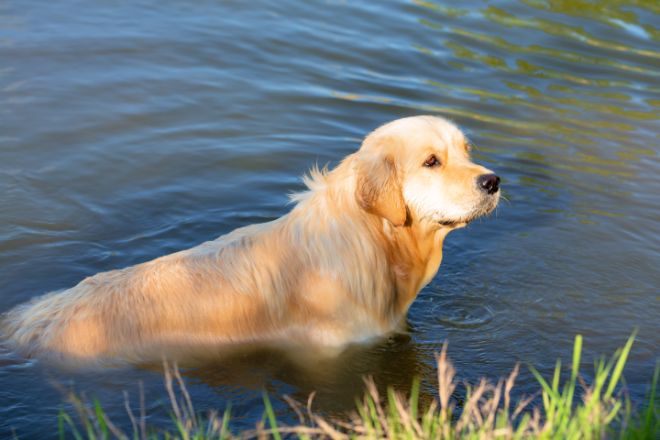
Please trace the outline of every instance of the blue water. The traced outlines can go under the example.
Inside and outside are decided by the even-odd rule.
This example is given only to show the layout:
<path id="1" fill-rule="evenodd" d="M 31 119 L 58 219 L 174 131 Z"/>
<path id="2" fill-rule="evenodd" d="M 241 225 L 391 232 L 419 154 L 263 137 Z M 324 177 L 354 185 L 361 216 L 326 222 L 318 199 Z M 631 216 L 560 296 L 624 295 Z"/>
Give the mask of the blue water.
<path id="1" fill-rule="evenodd" d="M 660 340 L 660 166 L 658 151 L 660 89 L 659 10 L 657 2 L 436 2 L 152 1 L 0 1 L 0 8 L 0 313 L 43 292 L 70 287 L 88 275 L 137 263 L 209 240 L 240 226 L 273 219 L 289 211 L 287 194 L 303 188 L 299 177 L 316 163 L 333 163 L 357 149 L 363 136 L 380 124 L 402 116 L 431 113 L 455 120 L 476 144 L 475 159 L 500 174 L 505 198 L 495 215 L 449 235 L 440 272 L 418 298 L 409 314 L 409 334 L 369 347 L 356 348 L 312 371 L 296 368 L 273 353 L 184 371 L 197 410 L 222 409 L 231 401 L 236 429 L 252 427 L 262 414 L 261 388 L 275 396 L 286 392 L 302 400 L 317 390 L 316 407 L 328 415 L 350 411 L 365 374 L 405 390 L 415 375 L 420 376 L 425 397 L 434 396 L 434 355 L 446 339 L 461 380 L 504 376 L 518 360 L 548 374 L 558 357 L 568 363 L 575 334 L 585 336 L 584 371 L 588 380 L 593 358 L 614 353 L 636 327 L 640 330 L 625 372 L 626 388 L 635 402 L 641 402 L 658 360 Z M 56 417 L 69 390 L 99 398 L 116 425 L 129 429 L 122 392 L 128 391 L 133 407 L 138 407 L 138 382 L 144 385 L 150 424 L 165 424 L 170 416 L 160 371 L 142 368 L 95 371 L 65 371 L 0 350 L 0 437 L 43 438 L 56 436 Z M 537 391 L 537 383 L 524 366 L 516 385 L 520 395 Z M 285 422 L 295 415 L 279 400 L 275 407 Z"/>

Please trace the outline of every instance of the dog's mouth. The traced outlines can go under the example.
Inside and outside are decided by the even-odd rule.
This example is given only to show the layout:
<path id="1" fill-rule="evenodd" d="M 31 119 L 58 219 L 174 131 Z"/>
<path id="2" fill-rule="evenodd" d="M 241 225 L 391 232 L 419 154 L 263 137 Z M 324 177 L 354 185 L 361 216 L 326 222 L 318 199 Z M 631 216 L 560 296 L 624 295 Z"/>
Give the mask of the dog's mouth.
<path id="1" fill-rule="evenodd" d="M 441 221 L 437 222 L 442 228 L 446 228 L 451 230 L 465 227 L 469 224 L 471 220 L 462 220 L 460 221 Z"/>
<path id="2" fill-rule="evenodd" d="M 443 221 L 439 221 L 438 224 L 448 227 L 454 227 L 460 224 L 466 224 L 469 222 L 467 221 L 457 221 L 441 220 Z"/>
<path id="3" fill-rule="evenodd" d="M 491 199 L 475 208 L 473 211 L 462 217 L 457 219 L 442 219 L 437 221 L 438 224 L 444 227 L 451 228 L 457 228 L 464 227 L 468 224 L 474 220 L 478 218 L 489 214 L 493 212 L 497 205 L 499 197 L 494 199 Z"/>

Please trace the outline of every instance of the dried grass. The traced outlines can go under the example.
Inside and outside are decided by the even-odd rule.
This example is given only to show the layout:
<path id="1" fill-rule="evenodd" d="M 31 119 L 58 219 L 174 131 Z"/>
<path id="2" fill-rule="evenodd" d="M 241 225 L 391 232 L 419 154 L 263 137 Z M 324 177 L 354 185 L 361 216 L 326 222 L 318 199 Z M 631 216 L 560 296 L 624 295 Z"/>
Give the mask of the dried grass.
<path id="1" fill-rule="evenodd" d="M 437 357 L 437 398 L 421 412 L 419 408 L 419 382 L 414 382 L 409 397 L 389 389 L 386 396 L 380 395 L 373 379 L 366 379 L 366 392 L 348 421 L 329 419 L 313 411 L 313 393 L 304 405 L 287 396 L 283 397 L 298 417 L 298 424 L 291 426 L 279 425 L 269 398 L 264 394 L 265 417 L 252 429 L 233 434 L 229 428 L 230 414 L 228 409 L 221 415 L 214 411 L 201 418 L 196 412 L 178 367 L 164 363 L 165 385 L 170 399 L 176 432 L 169 432 L 147 427 L 144 406 L 144 393 L 140 393 L 140 415 L 136 418 L 125 393 L 125 405 L 133 432 L 127 435 L 110 421 L 96 400 L 90 406 L 73 394 L 70 398 L 81 422 L 76 424 L 64 411 L 60 416 L 59 425 L 61 439 L 67 437 L 95 439 L 115 438 L 130 439 L 178 438 L 183 439 L 277 439 L 286 438 L 343 440 L 350 439 L 553 439 L 596 439 L 614 436 L 624 438 L 656 438 L 660 430 L 655 400 L 658 372 L 654 376 L 649 401 L 645 410 L 635 416 L 628 397 L 614 395 L 633 341 L 634 336 L 608 361 L 597 362 L 593 384 L 587 385 L 578 375 L 583 338 L 576 337 L 569 381 L 560 385 L 561 365 L 558 361 L 552 380 L 545 380 L 536 370 L 532 369 L 541 387 L 542 406 L 530 407 L 535 396 L 524 397 L 513 406 L 512 391 L 520 369 L 517 364 L 508 377 L 494 384 L 483 378 L 475 385 L 465 384 L 467 392 L 462 406 L 458 412 L 453 397 L 457 387 L 456 372 L 448 358 L 446 343 Z M 581 389 L 581 399 L 576 398 L 578 381 Z"/>

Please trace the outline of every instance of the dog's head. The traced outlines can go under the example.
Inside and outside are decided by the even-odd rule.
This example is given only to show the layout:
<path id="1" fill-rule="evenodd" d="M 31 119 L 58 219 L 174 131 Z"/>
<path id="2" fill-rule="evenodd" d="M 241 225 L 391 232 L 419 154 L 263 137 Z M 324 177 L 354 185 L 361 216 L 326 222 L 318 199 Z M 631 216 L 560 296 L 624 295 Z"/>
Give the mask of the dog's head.
<path id="1" fill-rule="evenodd" d="M 418 116 L 397 120 L 380 127 L 366 138 L 357 154 L 357 175 L 356 196 L 360 205 L 367 211 L 382 216 L 398 227 L 410 220 L 432 225 L 459 227 L 482 215 L 487 214 L 494 210 L 499 200 L 499 178 L 491 171 L 470 161 L 470 146 L 464 135 L 455 125 L 441 118 L 429 116 Z"/>

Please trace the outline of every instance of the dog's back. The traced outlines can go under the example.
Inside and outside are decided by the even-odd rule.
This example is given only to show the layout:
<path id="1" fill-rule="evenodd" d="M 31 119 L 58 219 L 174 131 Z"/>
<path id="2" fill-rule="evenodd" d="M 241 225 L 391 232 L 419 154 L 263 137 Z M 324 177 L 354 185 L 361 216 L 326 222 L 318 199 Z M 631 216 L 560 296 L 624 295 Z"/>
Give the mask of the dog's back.
<path id="1" fill-rule="evenodd" d="M 12 348 L 27 355 L 52 354 L 81 359 L 119 356 L 126 358 L 136 352 L 159 344 L 175 343 L 178 338 L 190 345 L 200 338 L 206 342 L 227 342 L 241 337 L 228 319 L 240 320 L 242 312 L 258 305 L 258 298 L 239 293 L 223 272 L 241 273 L 249 280 L 246 268 L 251 265 L 249 254 L 260 234 L 268 225 L 253 225 L 193 248 L 124 269 L 97 274 L 64 291 L 50 293 L 16 307 L 3 316 L 0 326 L 4 338 Z M 251 288 L 243 281 L 244 290 Z"/>

